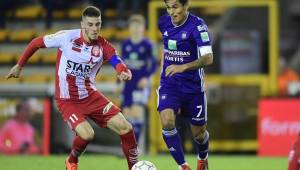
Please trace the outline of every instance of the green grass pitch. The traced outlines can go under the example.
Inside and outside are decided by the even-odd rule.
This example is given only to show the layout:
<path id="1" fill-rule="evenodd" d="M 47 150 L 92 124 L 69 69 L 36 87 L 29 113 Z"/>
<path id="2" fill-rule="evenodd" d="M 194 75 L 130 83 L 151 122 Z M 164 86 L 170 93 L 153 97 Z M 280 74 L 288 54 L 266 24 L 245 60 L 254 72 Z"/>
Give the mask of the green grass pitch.
<path id="1" fill-rule="evenodd" d="M 287 158 L 281 157 L 274 157 L 270 158 L 253 156 L 240 155 L 236 156 L 218 155 L 210 155 L 209 160 L 209 166 L 210 170 L 287 170 Z M 0 155 L 0 170 L 64 170 L 64 162 L 66 155 L 58 156 L 54 155 L 46 157 L 40 156 L 6 156 Z M 127 165 L 125 159 L 120 157 L 104 155 L 98 155 L 84 154 L 80 159 L 79 170 L 127 170 Z M 170 156 L 166 154 L 167 155 L 147 156 L 142 156 L 141 159 L 148 160 L 152 162 L 156 165 L 158 170 L 178 170 L 178 167 Z M 191 166 L 193 170 L 196 170 L 196 158 L 191 155 L 186 156 L 188 162 Z"/>

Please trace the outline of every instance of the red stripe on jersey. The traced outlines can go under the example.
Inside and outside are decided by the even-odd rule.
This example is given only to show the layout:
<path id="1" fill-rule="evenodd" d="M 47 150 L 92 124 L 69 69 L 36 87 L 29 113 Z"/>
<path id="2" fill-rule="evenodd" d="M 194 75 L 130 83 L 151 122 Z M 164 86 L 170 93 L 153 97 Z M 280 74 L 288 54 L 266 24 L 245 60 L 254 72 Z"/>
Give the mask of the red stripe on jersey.
<path id="1" fill-rule="evenodd" d="M 60 92 L 59 81 L 58 72 L 61 58 L 62 52 L 62 51 L 58 49 L 57 54 L 56 64 L 55 79 L 55 95 L 56 99 L 59 99 L 60 97 Z"/>
<path id="2" fill-rule="evenodd" d="M 77 52 L 81 52 L 81 49 L 74 47 L 72 47 L 72 50 Z"/>
<path id="3" fill-rule="evenodd" d="M 89 79 L 85 79 L 85 85 L 87 92 L 88 90 L 88 93 L 89 97 L 91 93 L 94 92 L 94 91 L 91 86 L 91 81 Z"/>
<path id="4" fill-rule="evenodd" d="M 103 55 L 104 61 L 109 61 L 113 55 L 117 55 L 116 49 L 114 48 L 112 44 L 107 41 L 107 40 L 102 37 L 98 37 L 98 43 L 101 48 L 102 46 L 103 51 Z"/>
<path id="5" fill-rule="evenodd" d="M 71 100 L 77 100 L 79 99 L 78 86 L 76 84 L 76 77 L 71 75 L 67 74 L 67 78 L 66 79 L 68 83 L 69 95 Z"/>

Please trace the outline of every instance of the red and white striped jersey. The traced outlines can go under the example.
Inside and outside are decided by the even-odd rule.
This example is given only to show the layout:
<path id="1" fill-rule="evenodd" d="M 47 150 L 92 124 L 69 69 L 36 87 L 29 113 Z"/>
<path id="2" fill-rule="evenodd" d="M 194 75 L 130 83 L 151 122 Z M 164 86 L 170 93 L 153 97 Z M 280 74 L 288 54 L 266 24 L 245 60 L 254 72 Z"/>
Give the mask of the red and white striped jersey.
<path id="1" fill-rule="evenodd" d="M 55 82 L 56 86 L 56 90 L 55 95 L 56 99 L 69 100 L 76 100 L 83 99 L 87 97 L 91 94 L 96 91 L 95 82 L 95 78 L 101 67 L 104 61 L 108 61 L 113 55 L 116 55 L 116 50 L 108 41 L 103 38 L 99 36 L 97 41 L 89 44 L 85 42 L 82 36 L 82 33 L 80 29 L 76 29 L 72 30 L 63 30 L 58 32 L 54 34 L 44 36 L 43 39 L 44 43 L 47 48 L 58 48 L 58 51 L 56 65 L 56 78 Z"/>

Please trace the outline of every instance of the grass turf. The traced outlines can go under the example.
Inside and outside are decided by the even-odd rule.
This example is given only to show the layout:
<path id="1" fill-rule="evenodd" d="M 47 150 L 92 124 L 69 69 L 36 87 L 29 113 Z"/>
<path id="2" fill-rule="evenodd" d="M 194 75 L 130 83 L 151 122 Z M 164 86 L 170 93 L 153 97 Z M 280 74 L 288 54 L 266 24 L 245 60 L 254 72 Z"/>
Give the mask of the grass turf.
<path id="1" fill-rule="evenodd" d="M 212 154 L 209 158 L 209 166 L 210 170 L 285 170 L 287 166 L 287 158 L 280 157 L 272 158 L 265 158 L 253 156 L 240 155 L 236 156 L 220 155 L 216 156 Z M 65 155 L 54 155 L 46 157 L 40 156 L 5 156 L 1 155 L 0 158 L 0 170 L 64 170 L 64 161 L 66 157 Z M 81 157 L 80 162 L 79 170 L 127 170 L 127 165 L 125 159 L 114 156 L 102 155 L 92 155 L 86 154 Z M 178 170 L 178 167 L 169 155 L 159 155 L 155 156 L 144 156 L 140 159 L 148 160 L 152 162 L 156 165 L 158 170 Z M 190 155 L 186 157 L 193 170 L 196 170 L 196 161 L 195 157 Z"/>

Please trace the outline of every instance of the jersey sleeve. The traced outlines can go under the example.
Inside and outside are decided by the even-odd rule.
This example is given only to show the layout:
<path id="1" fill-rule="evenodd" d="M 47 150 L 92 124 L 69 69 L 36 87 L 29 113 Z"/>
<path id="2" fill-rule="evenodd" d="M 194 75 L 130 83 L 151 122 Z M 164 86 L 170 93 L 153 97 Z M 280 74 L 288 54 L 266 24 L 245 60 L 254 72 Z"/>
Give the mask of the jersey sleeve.
<path id="1" fill-rule="evenodd" d="M 193 29 L 192 35 L 193 37 L 196 41 L 198 47 L 207 46 L 211 46 L 211 37 L 207 26 L 203 20 L 199 20 L 199 21 L 195 23 L 195 25 Z"/>
<path id="2" fill-rule="evenodd" d="M 116 50 L 111 43 L 110 43 L 106 40 L 104 40 L 102 44 L 103 52 L 104 59 L 105 61 L 109 61 L 112 57 L 112 56 L 117 55 L 117 51 Z"/>
<path id="3" fill-rule="evenodd" d="M 44 43 L 47 48 L 60 48 L 64 43 L 67 37 L 67 32 L 63 30 L 61 31 L 59 31 L 53 34 L 46 35 L 43 37 Z"/>

